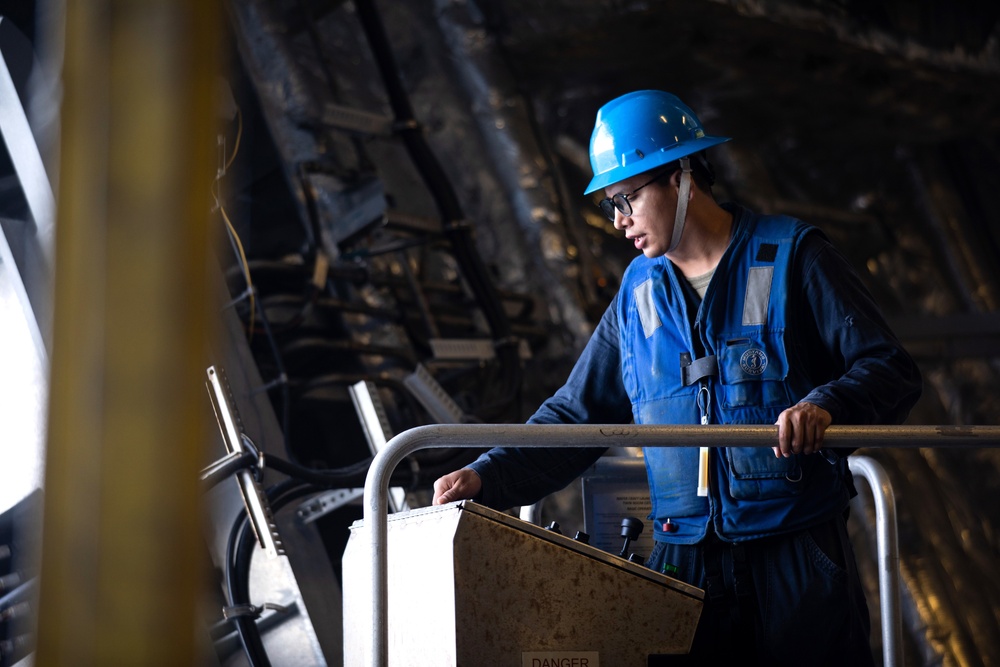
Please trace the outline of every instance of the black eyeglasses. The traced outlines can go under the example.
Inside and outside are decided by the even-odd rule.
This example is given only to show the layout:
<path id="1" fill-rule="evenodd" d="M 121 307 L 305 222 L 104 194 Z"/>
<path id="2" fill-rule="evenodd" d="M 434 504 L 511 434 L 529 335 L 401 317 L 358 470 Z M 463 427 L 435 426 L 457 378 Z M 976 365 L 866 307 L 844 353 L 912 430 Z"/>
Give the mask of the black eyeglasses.
<path id="1" fill-rule="evenodd" d="M 614 222 L 616 209 L 625 216 L 630 216 L 633 212 L 629 198 L 634 196 L 638 191 L 654 182 L 664 176 L 672 173 L 672 170 L 665 170 L 646 183 L 636 188 L 631 193 L 619 193 L 610 198 L 605 198 L 598 203 L 599 206 L 609 220 Z"/>

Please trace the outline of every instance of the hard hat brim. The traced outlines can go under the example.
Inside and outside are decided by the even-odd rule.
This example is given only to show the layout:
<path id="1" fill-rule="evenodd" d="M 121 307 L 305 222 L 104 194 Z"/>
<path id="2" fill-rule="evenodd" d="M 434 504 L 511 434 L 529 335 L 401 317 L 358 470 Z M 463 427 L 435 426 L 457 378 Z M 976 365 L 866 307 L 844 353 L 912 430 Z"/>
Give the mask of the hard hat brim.
<path id="1" fill-rule="evenodd" d="M 653 153 L 644 155 L 642 159 L 613 169 L 594 176 L 583 194 L 587 195 L 634 176 L 654 169 L 711 147 L 730 141 L 731 137 L 702 136 L 704 137 L 683 142 L 670 147 L 663 148 Z"/>

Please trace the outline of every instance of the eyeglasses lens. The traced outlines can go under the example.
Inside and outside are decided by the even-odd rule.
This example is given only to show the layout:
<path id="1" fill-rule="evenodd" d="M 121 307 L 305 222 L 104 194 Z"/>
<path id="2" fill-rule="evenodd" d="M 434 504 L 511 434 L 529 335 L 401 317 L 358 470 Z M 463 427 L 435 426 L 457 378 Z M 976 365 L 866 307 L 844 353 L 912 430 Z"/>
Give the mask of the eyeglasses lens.
<path id="1" fill-rule="evenodd" d="M 626 216 L 630 215 L 632 211 L 630 204 L 627 199 L 623 194 L 619 193 L 608 199 L 601 200 L 599 204 L 601 209 L 609 220 L 614 222 L 616 209 Z"/>

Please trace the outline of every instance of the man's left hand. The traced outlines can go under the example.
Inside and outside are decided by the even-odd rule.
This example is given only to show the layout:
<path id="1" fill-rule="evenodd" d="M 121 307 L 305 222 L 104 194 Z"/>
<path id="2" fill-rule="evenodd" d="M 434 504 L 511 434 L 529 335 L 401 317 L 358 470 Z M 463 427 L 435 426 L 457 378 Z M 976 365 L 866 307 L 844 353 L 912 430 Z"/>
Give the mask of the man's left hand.
<path id="1" fill-rule="evenodd" d="M 778 446 L 772 448 L 776 457 L 789 457 L 794 453 L 810 454 L 818 452 L 822 448 L 825 430 L 832 423 L 832 416 L 824 409 L 811 403 L 803 402 L 785 410 L 780 414 L 776 423 L 778 427 Z"/>

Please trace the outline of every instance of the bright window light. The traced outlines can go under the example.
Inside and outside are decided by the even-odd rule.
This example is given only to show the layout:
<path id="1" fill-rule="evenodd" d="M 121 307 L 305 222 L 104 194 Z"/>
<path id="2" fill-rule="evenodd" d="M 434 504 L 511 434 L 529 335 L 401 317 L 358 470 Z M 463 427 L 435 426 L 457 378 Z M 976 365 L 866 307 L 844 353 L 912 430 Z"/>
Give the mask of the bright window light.
<path id="1" fill-rule="evenodd" d="M 0 261 L 0 512 L 7 510 L 43 483 L 47 387 L 47 365 L 33 339 L 27 318 L 31 315 L 25 312 L 9 271 L 17 269 Z"/>

